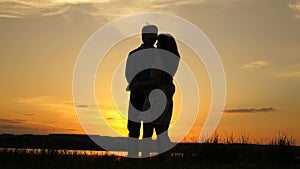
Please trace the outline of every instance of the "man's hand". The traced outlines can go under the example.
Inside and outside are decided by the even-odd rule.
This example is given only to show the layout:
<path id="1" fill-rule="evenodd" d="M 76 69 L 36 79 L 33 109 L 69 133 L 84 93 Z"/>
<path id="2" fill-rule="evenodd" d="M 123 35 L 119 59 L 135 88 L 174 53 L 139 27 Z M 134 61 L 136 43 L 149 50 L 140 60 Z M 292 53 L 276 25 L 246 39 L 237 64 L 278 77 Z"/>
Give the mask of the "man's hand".
<path id="1" fill-rule="evenodd" d="M 130 83 L 128 89 L 129 87 L 130 92 L 131 91 L 137 88 L 137 87 L 136 83 Z"/>

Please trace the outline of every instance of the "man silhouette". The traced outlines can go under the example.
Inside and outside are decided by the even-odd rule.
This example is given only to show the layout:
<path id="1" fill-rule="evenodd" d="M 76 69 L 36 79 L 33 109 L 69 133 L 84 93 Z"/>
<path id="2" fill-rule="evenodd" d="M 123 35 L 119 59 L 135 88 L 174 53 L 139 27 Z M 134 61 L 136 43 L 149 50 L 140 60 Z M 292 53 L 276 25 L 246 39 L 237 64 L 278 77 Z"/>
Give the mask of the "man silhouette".
<path id="1" fill-rule="evenodd" d="M 134 53 L 146 49 L 153 48 L 157 38 L 158 28 L 154 25 L 147 25 L 142 28 L 142 42 L 141 46 L 134 50 L 129 53 L 126 64 L 126 71 L 125 75 L 128 83 L 127 89 L 125 90 L 130 91 L 130 102 L 133 106 L 133 107 L 139 111 L 144 111 L 151 106 L 145 106 L 146 101 L 147 103 L 147 98 L 150 92 L 150 88 L 135 87 L 136 82 L 137 83 L 149 81 L 151 77 L 151 70 L 147 69 L 140 72 L 130 81 L 131 77 L 136 71 L 136 65 L 141 63 L 133 63 L 137 59 L 132 58 L 139 55 L 131 55 Z M 128 113 L 128 123 L 127 128 L 129 132 L 128 156 L 129 157 L 138 157 L 138 139 L 140 135 L 141 122 L 133 121 L 129 117 L 131 117 L 132 110 L 130 105 L 129 107 Z"/>

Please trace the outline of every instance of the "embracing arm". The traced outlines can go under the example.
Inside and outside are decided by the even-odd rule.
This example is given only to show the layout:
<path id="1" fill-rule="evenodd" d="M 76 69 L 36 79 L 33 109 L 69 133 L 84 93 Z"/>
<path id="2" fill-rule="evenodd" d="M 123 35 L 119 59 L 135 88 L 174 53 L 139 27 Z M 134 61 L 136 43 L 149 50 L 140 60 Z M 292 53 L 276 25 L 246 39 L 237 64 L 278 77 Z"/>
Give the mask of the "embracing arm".
<path id="1" fill-rule="evenodd" d="M 162 76 L 161 78 L 161 73 L 158 71 L 154 69 L 152 69 L 151 72 L 151 78 L 147 81 L 141 82 L 137 82 L 131 83 L 129 87 L 130 89 L 141 88 L 154 88 L 158 86 L 161 82 Z"/>

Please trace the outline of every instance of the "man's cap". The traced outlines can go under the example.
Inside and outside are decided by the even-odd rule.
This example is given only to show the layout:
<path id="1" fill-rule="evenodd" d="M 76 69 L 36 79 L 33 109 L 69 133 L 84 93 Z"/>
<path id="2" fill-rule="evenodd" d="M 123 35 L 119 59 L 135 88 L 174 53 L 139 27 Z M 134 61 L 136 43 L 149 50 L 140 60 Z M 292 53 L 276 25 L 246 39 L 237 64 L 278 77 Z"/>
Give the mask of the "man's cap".
<path id="1" fill-rule="evenodd" d="M 143 27 L 142 30 L 142 34 L 150 33 L 157 34 L 158 33 L 158 29 L 157 26 L 153 25 L 147 25 Z"/>

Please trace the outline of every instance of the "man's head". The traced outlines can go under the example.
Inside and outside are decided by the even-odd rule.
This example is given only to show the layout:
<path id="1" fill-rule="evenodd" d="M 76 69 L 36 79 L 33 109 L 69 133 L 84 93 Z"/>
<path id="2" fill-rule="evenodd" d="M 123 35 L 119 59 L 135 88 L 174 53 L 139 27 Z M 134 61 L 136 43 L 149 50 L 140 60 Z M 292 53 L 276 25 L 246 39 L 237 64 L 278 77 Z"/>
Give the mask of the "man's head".
<path id="1" fill-rule="evenodd" d="M 158 32 L 158 28 L 154 25 L 147 25 L 142 28 L 142 40 L 144 44 L 144 45 L 149 46 L 153 46 L 155 44 L 157 37 Z"/>

